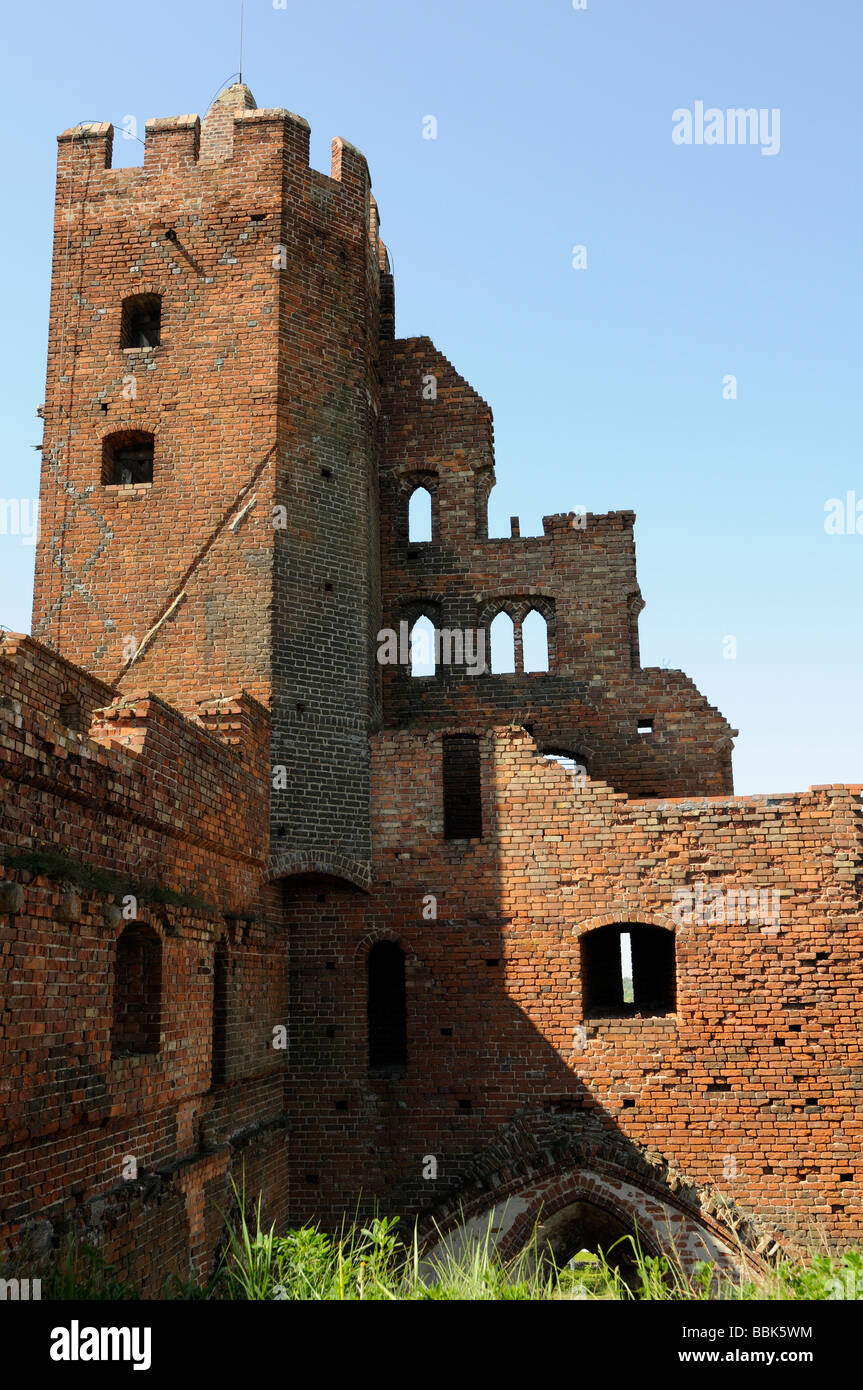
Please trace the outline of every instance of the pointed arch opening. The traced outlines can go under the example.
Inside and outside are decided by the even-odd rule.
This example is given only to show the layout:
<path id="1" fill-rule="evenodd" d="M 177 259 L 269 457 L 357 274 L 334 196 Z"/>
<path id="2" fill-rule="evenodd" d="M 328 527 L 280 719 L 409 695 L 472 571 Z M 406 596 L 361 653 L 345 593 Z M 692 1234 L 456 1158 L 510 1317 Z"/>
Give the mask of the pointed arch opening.
<path id="1" fill-rule="evenodd" d="M 411 494 L 408 506 L 408 539 L 410 543 L 430 542 L 433 538 L 432 509 L 432 497 L 428 489 L 423 486 L 418 486 Z"/>
<path id="2" fill-rule="evenodd" d="M 490 651 L 490 667 L 492 674 L 515 673 L 515 629 L 513 620 L 507 612 L 501 610 L 492 621 L 489 629 Z"/>
<path id="3" fill-rule="evenodd" d="M 410 631 L 410 677 L 433 677 L 436 673 L 435 628 L 431 619 L 426 615 L 422 615 L 414 623 Z"/>
<path id="4" fill-rule="evenodd" d="M 536 609 L 531 609 L 527 614 L 522 624 L 523 669 L 527 673 L 540 673 L 549 671 L 548 624 L 544 615 Z"/>

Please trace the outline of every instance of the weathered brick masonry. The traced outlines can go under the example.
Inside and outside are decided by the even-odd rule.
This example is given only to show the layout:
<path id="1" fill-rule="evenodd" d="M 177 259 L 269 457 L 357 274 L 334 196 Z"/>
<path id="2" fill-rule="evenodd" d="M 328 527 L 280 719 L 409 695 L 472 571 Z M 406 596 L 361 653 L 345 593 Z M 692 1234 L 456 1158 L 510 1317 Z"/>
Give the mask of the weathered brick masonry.
<path id="1" fill-rule="evenodd" d="M 71 1223 L 100 1241 L 118 1271 L 158 1297 L 165 1275 L 211 1270 L 233 1176 L 262 1191 L 267 1221 L 330 1221 L 374 1203 L 446 1226 L 494 1215 L 503 1250 L 513 1251 L 539 1215 L 558 1255 L 637 1223 L 651 1248 L 674 1241 L 687 1257 L 806 1243 L 813 1230 L 837 1244 L 861 1237 L 861 788 L 827 787 L 776 797 L 733 797 L 730 726 L 682 673 L 640 666 L 633 513 L 545 517 L 542 536 L 489 539 L 486 506 L 494 478 L 492 411 L 427 338 L 395 339 L 393 284 L 364 157 L 335 140 L 330 178 L 309 168 L 307 123 L 285 110 L 258 110 L 247 87 L 231 87 L 207 115 L 149 121 L 143 168 L 111 168 L 111 126 L 76 127 L 60 137 L 34 634 L 0 641 L 2 1068 L 0 1248 L 32 1261 Z M 425 678 L 377 659 L 381 634 L 429 617 L 438 632 L 487 631 L 500 611 L 514 618 L 515 672 L 474 674 L 460 657 Z M 521 624 L 534 612 L 547 622 L 548 671 L 526 672 Z M 432 540 L 409 538 L 408 502 L 419 486 L 431 494 Z M 629 949 L 634 997 L 623 986 Z"/>
<path id="2" fill-rule="evenodd" d="M 0 904 L 3 1069 L 0 1198 L 6 1235 L 24 1228 L 41 1243 L 68 1221 L 104 1238 L 107 1253 L 150 1293 L 159 1291 L 164 1274 L 206 1271 L 218 1238 L 217 1207 L 227 1205 L 227 1176 L 250 1143 L 267 1154 L 265 1197 L 276 1214 L 285 1208 L 287 1183 L 281 1055 L 272 1048 L 272 1023 L 281 1017 L 286 969 L 278 897 L 266 884 L 267 712 L 247 695 L 208 702 L 195 725 L 151 694 L 116 696 L 28 638 L 5 634 L 0 649 L 0 745 L 4 751 L 1 844 L 6 862 Z M 125 911 L 156 934 L 161 971 L 157 1050 L 135 1053 L 112 1044 L 112 992 Z M 213 1082 L 214 963 L 218 951 L 224 961 L 226 1057 L 218 1083 Z M 74 732 L 58 716 L 71 684 L 90 713 L 88 734 Z"/>
<path id="3" fill-rule="evenodd" d="M 861 1218 L 859 1014 L 861 930 L 858 887 L 861 841 L 859 791 L 825 787 L 794 796 L 634 801 L 593 779 L 577 791 L 563 769 L 540 758 L 522 727 L 482 730 L 483 840 L 443 844 L 439 733 L 391 732 L 376 738 L 374 766 L 375 885 L 370 896 L 297 886 L 290 892 L 295 987 L 292 1002 L 297 1147 L 322 1210 L 335 1215 L 351 1177 L 371 1196 L 412 1208 L 476 1198 L 475 1186 L 497 1173 L 492 1189 L 548 1165 L 550 1149 L 576 1175 L 590 1159 L 654 1192 L 688 1190 L 697 1211 L 716 1215 L 731 1201 L 759 1240 L 773 1232 L 792 1242 L 811 1226 L 837 1238 L 859 1237 Z M 586 935 L 608 923 L 650 923 L 676 936 L 676 1006 L 663 1015 L 590 1017 L 583 994 L 582 945 Z M 407 1065 L 402 1074 L 369 1078 L 366 1069 L 364 959 L 372 942 L 397 938 L 407 954 Z M 700 882 L 706 891 L 745 888 L 779 892 L 782 909 L 755 919 L 675 924 L 674 889 Z M 510 1132 L 509 1146 L 483 1167 L 482 1155 Z M 438 1156 L 437 1183 L 422 1177 L 425 1155 Z M 427 894 L 436 897 L 437 920 L 426 920 Z M 338 1130 L 339 1103 L 351 1122 Z"/>

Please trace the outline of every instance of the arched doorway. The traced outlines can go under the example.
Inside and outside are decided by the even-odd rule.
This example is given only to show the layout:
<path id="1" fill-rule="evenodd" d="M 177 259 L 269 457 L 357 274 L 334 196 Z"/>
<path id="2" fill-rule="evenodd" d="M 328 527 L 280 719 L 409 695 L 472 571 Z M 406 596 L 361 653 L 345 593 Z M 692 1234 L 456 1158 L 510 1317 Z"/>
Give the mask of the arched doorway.
<path id="1" fill-rule="evenodd" d="M 459 1255 L 474 1244 L 486 1244 L 508 1262 L 534 1243 L 539 1256 L 561 1267 L 583 1250 L 602 1253 L 628 1284 L 634 1271 L 634 1239 L 642 1253 L 649 1256 L 667 1254 L 688 1274 L 702 1262 L 710 1261 L 717 1272 L 738 1270 L 742 1262 L 758 1268 L 758 1261 L 751 1251 L 737 1246 L 704 1215 L 678 1204 L 670 1192 L 648 1188 L 604 1168 L 555 1166 L 543 1175 L 536 1173 L 497 1192 L 477 1198 L 449 1216 L 432 1218 L 436 1237 L 426 1248 L 427 1261 L 449 1252 Z"/>
<path id="2" fill-rule="evenodd" d="M 636 1252 L 651 1256 L 658 1253 L 639 1229 L 636 1221 L 597 1203 L 581 1199 L 571 1203 L 539 1223 L 536 1228 L 537 1255 L 544 1265 L 558 1270 L 586 1268 L 599 1259 L 615 1271 L 627 1286 L 634 1288 L 638 1281 Z"/>

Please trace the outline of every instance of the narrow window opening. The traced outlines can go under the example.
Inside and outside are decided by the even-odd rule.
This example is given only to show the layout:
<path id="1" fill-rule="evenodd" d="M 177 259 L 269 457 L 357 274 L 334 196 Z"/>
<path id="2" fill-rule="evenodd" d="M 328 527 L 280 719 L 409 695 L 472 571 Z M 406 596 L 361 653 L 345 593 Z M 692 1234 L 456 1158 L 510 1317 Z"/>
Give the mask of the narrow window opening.
<path id="1" fill-rule="evenodd" d="M 432 500 L 430 492 L 425 487 L 417 487 L 410 496 L 408 511 L 408 542 L 428 542 L 432 540 Z"/>
<path id="2" fill-rule="evenodd" d="M 546 618 L 538 611 L 534 609 L 527 614 L 522 625 L 523 668 L 526 673 L 535 672 L 549 672 L 548 640 L 548 630 Z"/>
<path id="3" fill-rule="evenodd" d="M 436 675 L 435 650 L 435 628 L 431 620 L 425 615 L 417 619 L 410 632 L 410 669 L 411 677 L 424 677 Z"/>
<path id="4" fill-rule="evenodd" d="M 625 1005 L 633 1005 L 635 999 L 633 985 L 632 968 L 631 935 L 627 932 L 621 932 L 620 937 L 622 992 L 623 1001 Z"/>
<path id="5" fill-rule="evenodd" d="M 489 628 L 490 648 L 490 662 L 492 674 L 515 673 L 515 632 L 513 620 L 506 612 L 500 612 L 492 621 Z"/>
<path id="6" fill-rule="evenodd" d="M 638 720 L 637 732 L 641 735 L 651 735 L 654 731 L 654 722 L 652 718 L 648 717 L 643 717 Z"/>
<path id="7" fill-rule="evenodd" d="M 489 502 L 493 486 L 491 471 L 486 470 L 476 474 L 475 485 L 475 532 L 478 539 L 488 540 L 489 528 Z"/>
<path id="8" fill-rule="evenodd" d="M 447 840 L 482 838 L 482 797 L 480 745 L 478 735 L 451 735 L 443 737 L 443 779 L 444 835 Z"/>
<path id="9" fill-rule="evenodd" d="M 159 346 L 161 334 L 161 296 L 152 294 L 130 296 L 123 300 L 121 320 L 121 345 L 124 349 L 131 348 L 146 348 Z"/>
<path id="10" fill-rule="evenodd" d="M 228 961 L 226 947 L 221 943 L 216 947 L 214 959 L 212 1032 L 212 1084 L 217 1085 L 225 1082 L 227 1078 L 228 995 Z"/>
<path id="11" fill-rule="evenodd" d="M 405 953 L 396 942 L 384 941 L 375 945 L 369 953 L 367 963 L 367 991 L 369 1058 L 369 1070 L 377 1072 L 402 1072 L 407 1064 L 407 1016 L 405 966 Z"/>
<path id="12" fill-rule="evenodd" d="M 141 923 L 131 923 L 122 932 L 116 945 L 113 1017 L 111 1040 L 112 1056 L 122 1056 L 155 1053 L 159 1051 L 162 976 L 161 941 L 153 928 Z"/>

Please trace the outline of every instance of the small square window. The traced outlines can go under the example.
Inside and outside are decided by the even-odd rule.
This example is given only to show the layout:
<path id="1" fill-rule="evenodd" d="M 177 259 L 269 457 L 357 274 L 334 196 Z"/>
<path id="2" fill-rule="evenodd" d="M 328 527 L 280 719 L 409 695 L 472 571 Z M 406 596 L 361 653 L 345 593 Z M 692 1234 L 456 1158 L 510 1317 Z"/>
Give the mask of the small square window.
<path id="1" fill-rule="evenodd" d="M 152 434 L 134 431 L 126 431 L 106 437 L 103 441 L 102 482 L 109 485 L 123 485 L 152 483 L 154 463 L 154 438 Z"/>
<path id="2" fill-rule="evenodd" d="M 127 296 L 122 305 L 121 332 L 121 346 L 125 349 L 139 349 L 159 346 L 161 337 L 161 296 L 153 294 Z"/>
<path id="3" fill-rule="evenodd" d="M 652 717 L 644 717 L 639 719 L 637 728 L 639 735 L 651 735 L 654 731 L 654 722 Z"/>

